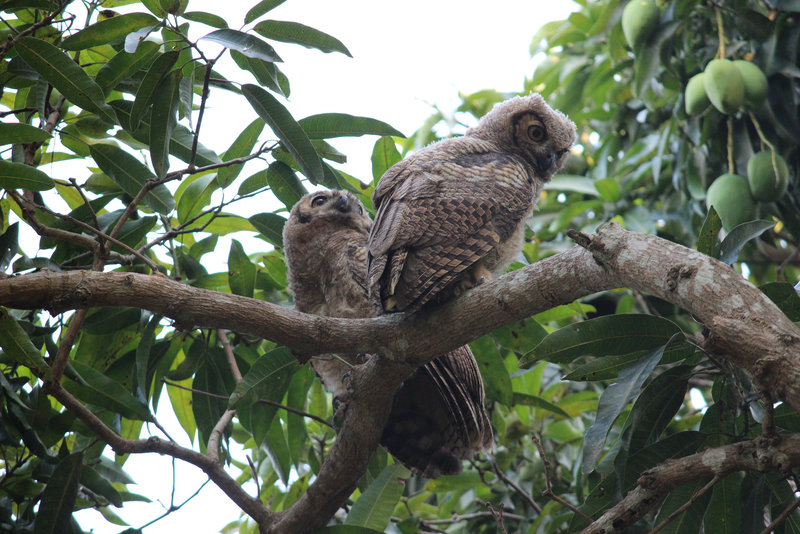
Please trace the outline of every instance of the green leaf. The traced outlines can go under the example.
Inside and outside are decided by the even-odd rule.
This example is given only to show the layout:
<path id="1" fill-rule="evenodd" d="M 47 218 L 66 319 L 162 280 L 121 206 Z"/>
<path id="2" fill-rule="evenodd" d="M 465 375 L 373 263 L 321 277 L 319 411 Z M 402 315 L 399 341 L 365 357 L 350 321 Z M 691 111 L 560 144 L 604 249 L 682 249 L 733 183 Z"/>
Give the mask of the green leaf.
<path id="1" fill-rule="evenodd" d="M 135 372 L 137 393 L 140 398 L 149 398 L 149 394 L 150 384 L 147 378 L 148 365 L 150 360 L 150 355 L 155 339 L 155 333 L 162 316 L 157 314 L 153 314 L 142 332 L 141 340 L 136 347 Z"/>
<path id="2" fill-rule="evenodd" d="M 215 14 L 204 12 L 186 12 L 181 16 L 188 20 L 201 23 L 216 28 L 228 28 L 227 20 Z"/>
<path id="3" fill-rule="evenodd" d="M 256 273 L 256 267 L 250 260 L 240 242 L 234 239 L 232 240 L 228 258 L 228 277 L 231 293 L 252 298 L 254 292 Z"/>
<path id="4" fill-rule="evenodd" d="M 702 519 L 711 497 L 711 492 L 707 492 L 698 498 L 684 511 L 678 515 L 659 532 L 665 534 L 681 534 L 691 532 L 699 532 L 702 524 Z M 673 513 L 690 501 L 695 494 L 708 482 L 700 481 L 675 488 L 667 497 L 662 505 L 655 522 L 657 524 L 662 522 Z"/>
<path id="5" fill-rule="evenodd" d="M 546 183 L 544 189 L 548 191 L 557 191 L 574 192 L 595 197 L 599 196 L 598 190 L 595 186 L 595 181 L 589 178 L 583 176 L 571 175 L 556 175 L 550 182 Z"/>
<path id="6" fill-rule="evenodd" d="M 513 405 L 534 406 L 532 407 L 544 409 L 561 416 L 569 418 L 569 414 L 557 405 L 550 402 L 538 396 L 517 392 L 513 392 Z"/>
<path id="7" fill-rule="evenodd" d="M 5 354 L 13 360 L 34 370 L 41 375 L 49 375 L 49 369 L 42 355 L 40 350 L 35 347 L 27 333 L 19 324 L 8 312 L 5 308 L 0 308 L 0 346 Z"/>
<path id="8" fill-rule="evenodd" d="M 226 410 L 226 400 L 218 396 L 228 396 L 234 387 L 229 366 L 224 352 L 219 347 L 205 347 L 203 351 L 201 363 L 195 374 L 192 386 L 195 390 L 192 394 L 192 409 L 202 443 L 206 443 L 214 426 Z"/>
<path id="9" fill-rule="evenodd" d="M 40 128 L 25 124 L 15 123 L 0 123 L 0 145 L 17 144 L 36 142 L 43 142 L 50 139 L 52 135 Z"/>
<path id="10" fill-rule="evenodd" d="M 200 38 L 199 40 L 206 40 L 214 42 L 224 47 L 238 51 L 248 57 L 261 59 L 265 61 L 274 62 L 281 62 L 282 60 L 278 55 L 272 46 L 255 36 L 241 31 L 229 29 L 218 29 Z"/>
<path id="11" fill-rule="evenodd" d="M 176 192 L 178 196 L 177 205 L 178 220 L 183 223 L 199 214 L 203 208 L 209 204 L 213 192 L 220 188 L 216 180 L 216 175 L 212 174 L 206 174 L 191 177 L 183 181 Z"/>
<path id="12" fill-rule="evenodd" d="M 597 461 L 600 457 L 605 440 L 614 422 L 630 401 L 637 396 L 642 385 L 662 357 L 666 344 L 652 350 L 635 363 L 619 373 L 618 380 L 603 391 L 599 400 L 596 420 L 588 430 L 584 440 L 582 471 L 588 473 L 595 469 Z"/>
<path id="13" fill-rule="evenodd" d="M 251 22 L 284 2 L 286 0 L 262 0 L 249 10 L 245 17 L 245 23 L 247 24 Z"/>
<path id="14" fill-rule="evenodd" d="M 284 226 L 286 222 L 285 218 L 273 213 L 260 213 L 250 217 L 248 220 L 268 241 L 277 247 L 283 247 L 282 234 Z"/>
<path id="15" fill-rule="evenodd" d="M 226 162 L 237 158 L 244 157 L 251 154 L 260 134 L 263 130 L 264 124 L 261 119 L 256 119 L 245 128 L 222 156 L 222 160 Z M 244 164 L 237 164 L 218 169 L 217 180 L 222 187 L 226 187 L 232 183 L 239 174 Z"/>
<path id="16" fill-rule="evenodd" d="M 119 39 L 146 26 L 154 25 L 160 22 L 150 14 L 142 13 L 131 13 L 118 15 L 98 22 L 62 40 L 61 47 L 66 50 L 81 50 L 105 44 L 109 44 Z"/>
<path id="17" fill-rule="evenodd" d="M 177 123 L 176 114 L 179 98 L 179 89 L 182 72 L 178 70 L 172 70 L 161 82 L 153 99 L 153 105 L 150 128 L 150 155 L 154 170 L 159 178 L 165 177 L 169 167 L 169 149 L 172 133 Z"/>
<path id="18" fill-rule="evenodd" d="M 484 383 L 487 398 L 498 401 L 508 406 L 513 404 L 513 396 L 511 378 L 500 353 L 490 337 L 485 336 L 469 344 L 476 359 Z"/>
<path id="19" fill-rule="evenodd" d="M 159 18 L 164 18 L 167 14 L 167 10 L 163 6 L 160 0 L 142 0 L 142 4 Z"/>
<path id="20" fill-rule="evenodd" d="M 285 97 L 289 97 L 289 83 L 288 79 L 277 67 L 274 63 L 255 58 L 248 57 L 235 50 L 231 50 L 230 53 L 236 64 L 242 69 L 252 73 L 258 83 L 266 87 L 272 91 Z"/>
<path id="21" fill-rule="evenodd" d="M 709 210 L 701 228 L 698 238 L 697 245 L 697 250 L 702 253 L 714 258 L 718 258 L 720 247 L 719 233 L 722 228 L 722 223 L 720 218 L 713 206 L 709 206 Z"/>
<path id="22" fill-rule="evenodd" d="M 42 191 L 52 189 L 55 185 L 52 179 L 43 172 L 28 165 L 6 161 L 0 161 L 0 187 L 7 189 L 23 189 L 37 191 Z"/>
<path id="23" fill-rule="evenodd" d="M 747 242 L 761 235 L 761 234 L 775 225 L 774 221 L 760 220 L 747 222 L 738 225 L 723 239 L 720 245 L 719 260 L 727 264 L 731 264 L 736 261 L 739 253 Z"/>
<path id="24" fill-rule="evenodd" d="M 101 335 L 115 333 L 139 324 L 141 317 L 141 309 L 130 307 L 103 307 L 91 311 L 87 316 L 83 325 L 83 331 L 89 334 L 96 335 Z"/>
<path id="25" fill-rule="evenodd" d="M 647 350 L 663 345 L 681 330 L 673 322 L 656 316 L 641 314 L 622 314 L 604 316 L 566 326 L 550 334 L 534 349 L 523 357 L 520 362 L 520 367 L 527 367 L 536 362 L 542 360 L 560 364 L 567 363 L 581 356 L 591 355 L 595 356 L 618 355 L 640 350 Z"/>
<path id="26" fill-rule="evenodd" d="M 794 322 L 800 321 L 800 295 L 792 284 L 785 282 L 766 283 L 758 288 L 775 303 L 788 318 Z"/>
<path id="27" fill-rule="evenodd" d="M 376 142 L 373 148 L 371 158 L 373 179 L 373 183 L 377 183 L 381 176 L 392 166 L 403 159 L 397 148 L 395 141 L 390 137 L 381 137 Z"/>
<path id="28" fill-rule="evenodd" d="M 258 114 L 270 127 L 278 137 L 284 146 L 297 162 L 305 176 L 315 184 L 324 181 L 322 162 L 306 134 L 284 106 L 279 103 L 273 96 L 259 86 L 245 83 L 242 87 L 242 92 Z"/>
<path id="29" fill-rule="evenodd" d="M 612 178 L 606 178 L 594 181 L 595 187 L 600 195 L 605 201 L 615 203 L 620 199 L 620 187 L 618 182 Z"/>
<path id="30" fill-rule="evenodd" d="M 406 468 L 399 464 L 391 464 L 385 468 L 353 505 L 345 520 L 345 525 L 359 526 L 382 531 L 386 529 L 405 487 L 405 481 L 410 475 L 410 471 Z"/>
<path id="31" fill-rule="evenodd" d="M 355 116 L 342 113 L 323 113 L 300 119 L 298 123 L 310 139 L 324 139 L 336 137 L 371 135 L 405 137 L 403 134 L 386 123 L 379 120 L 366 117 Z"/>
<path id="32" fill-rule="evenodd" d="M 292 22 L 272 20 L 258 22 L 254 28 L 254 30 L 266 38 L 286 42 L 295 43 L 310 48 L 314 48 L 327 53 L 332 52 L 339 52 L 352 58 L 352 56 L 343 43 L 334 37 L 315 29 L 296 22 Z"/>
<path id="33" fill-rule="evenodd" d="M 15 41 L 15 49 L 23 60 L 65 96 L 69 100 L 84 109 L 98 113 L 104 118 L 112 122 L 117 122 L 113 113 L 105 103 L 105 96 L 102 89 L 87 75 L 85 71 L 60 50 L 48 42 L 32 37 L 27 36 Z"/>
<path id="34" fill-rule="evenodd" d="M 171 70 L 178 58 L 179 53 L 175 51 L 171 51 L 159 55 L 153 62 L 148 69 L 137 90 L 134 102 L 129 112 L 128 121 L 128 126 L 131 130 L 135 130 L 139 127 L 142 117 L 152 102 L 157 90 L 158 90 L 162 80 Z"/>
<path id="35" fill-rule="evenodd" d="M 129 53 L 124 51 L 120 51 L 115 55 L 104 65 L 100 69 L 95 78 L 96 83 L 106 92 L 115 87 L 120 81 L 128 79 L 141 69 L 144 68 L 152 62 L 159 48 L 159 44 L 151 41 L 145 41 L 140 44 L 135 53 Z"/>
<path id="36" fill-rule="evenodd" d="M 279 200 L 289 209 L 307 193 L 306 189 L 289 166 L 279 161 L 272 162 L 266 172 L 266 180 L 272 191 Z"/>
<path id="37" fill-rule="evenodd" d="M 285 347 L 278 347 L 265 354 L 254 363 L 235 389 L 229 400 L 229 409 L 236 409 L 254 403 L 259 397 L 266 397 L 282 383 L 288 384 L 288 380 L 298 369 L 299 365 L 289 349 Z"/>
<path id="38" fill-rule="evenodd" d="M 91 156 L 104 173 L 110 177 L 123 191 L 134 197 L 144 188 L 147 181 L 155 178 L 148 168 L 127 152 L 113 145 L 101 144 L 96 144 L 89 147 Z M 174 199 L 166 186 L 160 184 L 147 193 L 144 198 L 148 206 L 156 212 L 165 215 L 171 212 L 174 207 Z"/>
<path id="39" fill-rule="evenodd" d="M 42 495 L 41 503 L 35 517 L 34 534 L 61 534 L 67 530 L 66 526 L 70 524 L 77 497 L 84 453 L 80 452 L 65 457 L 56 466 L 46 485 Z"/>
<path id="40" fill-rule="evenodd" d="M 4 273 L 10 264 L 12 259 L 16 256 L 19 249 L 19 223 L 15 222 L 8 227 L 0 236 L 0 273 Z"/>
<path id="41" fill-rule="evenodd" d="M 704 518 L 704 531 L 722 534 L 738 534 L 741 530 L 741 489 L 743 476 L 739 473 L 732 473 L 715 484 Z"/>
<path id="42" fill-rule="evenodd" d="M 112 379 L 90 366 L 77 360 L 73 360 L 69 363 L 78 375 L 72 382 L 66 382 L 64 388 L 84 402 L 104 408 L 119 414 L 129 419 L 145 421 L 153 421 L 152 417 L 147 406 L 134 397 L 120 382 Z"/>
<path id="43" fill-rule="evenodd" d="M 264 444 L 273 466 L 284 485 L 288 484 L 291 468 L 291 455 L 289 451 L 287 439 L 281 424 L 276 423 L 272 424 L 267 431 L 266 437 Z"/>

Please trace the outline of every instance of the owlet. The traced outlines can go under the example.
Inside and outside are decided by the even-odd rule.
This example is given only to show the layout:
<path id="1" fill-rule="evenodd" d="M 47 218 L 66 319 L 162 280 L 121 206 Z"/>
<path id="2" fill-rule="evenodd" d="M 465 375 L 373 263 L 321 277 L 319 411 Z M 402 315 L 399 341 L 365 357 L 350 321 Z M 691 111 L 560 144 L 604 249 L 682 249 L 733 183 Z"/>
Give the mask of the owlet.
<path id="1" fill-rule="evenodd" d="M 559 170 L 576 138 L 576 126 L 563 114 L 550 108 L 539 94 L 509 99 L 497 105 L 462 137 L 448 139 L 432 144 L 391 167 L 381 178 L 372 197 L 377 213 L 369 236 L 368 283 L 371 299 L 384 310 L 414 312 L 429 302 L 442 302 L 504 271 L 521 249 L 524 241 L 525 220 L 535 205 L 543 186 Z"/>
<path id="2" fill-rule="evenodd" d="M 417 473 L 428 478 L 461 472 L 461 460 L 471 458 L 474 452 L 490 448 L 492 441 L 492 429 L 483 405 L 484 390 L 476 362 L 468 347 L 464 346 L 429 362 L 403 383 L 394 399 L 388 422 L 382 434 L 381 442 L 396 459 Z M 371 221 L 360 201 L 347 191 L 316 191 L 302 198 L 293 208 L 284 229 L 283 238 L 288 269 L 289 287 L 294 296 L 296 310 L 319 315 L 352 318 L 376 316 L 376 311 L 368 299 L 366 280 L 367 239 Z M 323 384 L 335 396 L 345 398 L 347 391 L 343 376 L 348 370 L 344 364 L 327 354 L 313 357 L 310 363 Z M 355 358 L 345 357 L 350 364 L 354 363 Z"/>

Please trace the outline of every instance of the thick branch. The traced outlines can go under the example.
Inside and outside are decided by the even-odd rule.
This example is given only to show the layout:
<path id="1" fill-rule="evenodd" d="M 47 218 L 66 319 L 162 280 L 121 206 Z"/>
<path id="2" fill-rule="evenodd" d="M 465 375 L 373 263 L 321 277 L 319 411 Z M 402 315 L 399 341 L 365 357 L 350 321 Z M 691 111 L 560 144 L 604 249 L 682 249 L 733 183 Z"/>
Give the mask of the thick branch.
<path id="1" fill-rule="evenodd" d="M 693 482 L 721 478 L 736 471 L 761 472 L 769 471 L 786 472 L 793 466 L 800 465 L 800 433 L 778 438 L 758 438 L 708 450 L 686 457 L 669 460 L 643 473 L 639 479 L 637 487 L 630 491 L 623 500 L 608 510 L 597 520 L 584 530 L 581 534 L 606 534 L 622 531 L 657 506 L 666 495 L 676 487 Z"/>

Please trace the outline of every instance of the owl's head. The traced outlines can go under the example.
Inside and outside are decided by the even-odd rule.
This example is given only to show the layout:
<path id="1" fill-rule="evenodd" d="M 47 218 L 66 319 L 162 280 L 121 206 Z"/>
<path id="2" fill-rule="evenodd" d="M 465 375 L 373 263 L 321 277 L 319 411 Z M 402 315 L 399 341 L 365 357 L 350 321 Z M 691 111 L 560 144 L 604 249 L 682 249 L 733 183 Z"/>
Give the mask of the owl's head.
<path id="1" fill-rule="evenodd" d="M 498 144 L 499 148 L 519 154 L 534 167 L 539 178 L 548 181 L 559 170 L 566 160 L 569 150 L 576 140 L 576 128 L 574 123 L 562 113 L 551 108 L 538 93 L 523 97 L 516 97 L 497 104 L 491 111 L 482 118 L 476 126 L 468 130 L 466 135 L 481 138 Z"/>
<path id="2" fill-rule="evenodd" d="M 284 235 L 293 232 L 315 233 L 326 232 L 337 229 L 352 229 L 367 234 L 372 222 L 369 215 L 360 200 L 350 192 L 342 190 L 323 190 L 307 194 L 298 201 L 292 209 L 284 230 Z"/>

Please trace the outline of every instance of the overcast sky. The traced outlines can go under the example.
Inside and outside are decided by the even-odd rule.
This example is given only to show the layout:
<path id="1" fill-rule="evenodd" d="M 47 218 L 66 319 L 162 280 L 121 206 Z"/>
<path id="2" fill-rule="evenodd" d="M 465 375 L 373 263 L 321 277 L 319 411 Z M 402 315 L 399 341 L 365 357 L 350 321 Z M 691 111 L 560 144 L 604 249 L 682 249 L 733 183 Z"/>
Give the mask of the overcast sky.
<path id="1" fill-rule="evenodd" d="M 285 62 L 280 66 L 290 79 L 292 91 L 287 105 L 296 118 L 323 112 L 342 112 L 381 119 L 408 135 L 413 132 L 432 111 L 427 103 L 436 103 L 449 110 L 456 105 L 458 93 L 490 88 L 502 91 L 521 91 L 525 76 L 531 74 L 533 64 L 528 54 L 531 36 L 547 21 L 565 18 L 574 4 L 568 0 L 496 0 L 489 2 L 474 0 L 407 0 L 403 2 L 385 2 L 370 0 L 289 0 L 264 18 L 301 22 L 339 38 L 351 52 L 352 58 L 336 53 L 329 54 L 279 42 L 274 46 Z M 239 514 L 238 508 L 211 483 L 191 503 L 145 530 L 145 534 L 192 532 L 199 534 L 215 532 Z M 201 140 L 217 151 L 223 151 L 256 115 L 243 98 L 218 99 L 213 94 Z M 138 482 L 129 489 L 169 506 L 172 489 L 172 462 L 167 456 L 133 455 L 124 468 Z M 369 158 L 375 137 L 335 140 L 333 144 L 350 158 L 345 170 L 365 181 L 372 179 Z M 224 17 L 232 28 L 238 28 L 252 2 L 239 0 L 191 0 L 188 10 L 213 12 Z M 176 505 L 196 491 L 206 478 L 200 470 L 176 460 L 177 474 Z M 139 527 L 163 513 L 162 505 L 129 504 L 117 512 L 134 527 Z M 111 525 L 93 510 L 78 515 L 82 528 L 101 534 L 116 534 L 125 528 Z M 177 423 L 162 410 L 157 416 L 175 437 L 189 444 Z M 233 68 L 225 72 L 235 80 L 249 81 Z M 164 395 L 161 402 L 168 405 L 168 398 Z"/>

